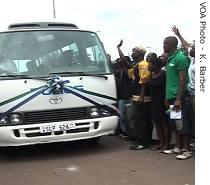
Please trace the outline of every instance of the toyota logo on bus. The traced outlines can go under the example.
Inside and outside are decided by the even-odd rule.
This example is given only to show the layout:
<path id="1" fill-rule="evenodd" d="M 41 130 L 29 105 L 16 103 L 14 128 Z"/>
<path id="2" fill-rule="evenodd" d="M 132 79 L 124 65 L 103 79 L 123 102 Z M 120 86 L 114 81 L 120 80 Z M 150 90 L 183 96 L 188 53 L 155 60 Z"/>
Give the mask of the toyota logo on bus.
<path id="1" fill-rule="evenodd" d="M 53 97 L 49 99 L 49 102 L 52 104 L 60 104 L 63 100 L 61 97 L 57 96 L 55 97 Z"/>

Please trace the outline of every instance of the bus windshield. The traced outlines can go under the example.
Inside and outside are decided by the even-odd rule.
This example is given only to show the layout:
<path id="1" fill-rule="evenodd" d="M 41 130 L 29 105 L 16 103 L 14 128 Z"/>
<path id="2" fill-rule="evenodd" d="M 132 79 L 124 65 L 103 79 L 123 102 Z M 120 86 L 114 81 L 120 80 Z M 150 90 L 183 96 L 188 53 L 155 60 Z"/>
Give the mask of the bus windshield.
<path id="1" fill-rule="evenodd" d="M 37 31 L 33 30 L 28 31 L 4 32 L 0 33 L 0 77 L 5 76 L 19 75 L 38 76 L 48 76 L 55 73 L 66 74 L 82 73 L 97 74 L 107 74 L 111 72 L 105 52 L 100 41 L 98 37 L 95 33 L 86 31 L 72 30 L 41 30 Z"/>

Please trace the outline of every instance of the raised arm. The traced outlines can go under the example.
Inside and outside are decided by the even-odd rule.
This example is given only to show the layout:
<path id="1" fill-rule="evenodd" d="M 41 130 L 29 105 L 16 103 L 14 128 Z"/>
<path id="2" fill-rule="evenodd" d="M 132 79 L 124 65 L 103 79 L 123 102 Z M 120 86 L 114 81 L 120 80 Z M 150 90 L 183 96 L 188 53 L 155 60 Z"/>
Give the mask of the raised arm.
<path id="1" fill-rule="evenodd" d="M 177 35 L 180 40 L 182 44 L 185 49 L 189 49 L 190 48 L 190 44 L 186 41 L 180 33 L 178 28 L 176 26 L 172 26 L 172 31 L 173 31 L 175 35 Z"/>
<path id="2" fill-rule="evenodd" d="M 131 67 L 128 61 L 124 55 L 120 47 L 122 46 L 123 42 L 123 40 L 120 40 L 120 42 L 117 46 L 118 51 L 120 58 L 121 59 L 123 63 L 123 67 L 128 68 L 130 68 Z"/>

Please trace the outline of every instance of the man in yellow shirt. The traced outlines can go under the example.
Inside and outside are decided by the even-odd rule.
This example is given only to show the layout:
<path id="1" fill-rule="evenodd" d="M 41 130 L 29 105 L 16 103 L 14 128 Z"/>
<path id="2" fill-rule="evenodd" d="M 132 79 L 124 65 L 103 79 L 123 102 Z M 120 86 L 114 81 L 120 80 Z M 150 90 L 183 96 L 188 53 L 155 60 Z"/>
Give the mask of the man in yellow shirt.
<path id="1" fill-rule="evenodd" d="M 129 124 L 132 128 L 131 135 L 134 139 L 134 142 L 130 147 L 131 150 L 137 150 L 142 149 L 149 146 L 150 142 L 151 142 L 152 126 L 150 116 L 150 104 L 151 98 L 148 91 L 147 83 L 146 83 L 150 78 L 151 73 L 148 69 L 149 64 L 148 62 L 144 60 L 145 52 L 146 54 L 146 49 L 140 46 L 133 48 L 131 58 L 132 56 L 133 61 L 133 65 L 130 65 L 127 61 L 122 52 L 120 48 L 124 42 L 121 40 L 117 47 L 120 57 L 123 61 L 123 68 L 125 72 L 126 73 L 127 73 L 129 78 L 132 79 L 132 116 L 130 116 Z"/>

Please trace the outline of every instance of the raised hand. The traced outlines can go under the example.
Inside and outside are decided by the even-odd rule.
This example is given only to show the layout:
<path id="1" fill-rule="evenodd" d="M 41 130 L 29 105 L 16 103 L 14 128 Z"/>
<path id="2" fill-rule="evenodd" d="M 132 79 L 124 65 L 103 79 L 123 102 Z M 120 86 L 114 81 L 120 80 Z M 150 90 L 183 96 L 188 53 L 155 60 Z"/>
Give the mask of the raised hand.
<path id="1" fill-rule="evenodd" d="M 120 42 L 117 46 L 117 47 L 121 47 L 123 43 L 123 40 L 120 40 Z"/>
<path id="2" fill-rule="evenodd" d="M 176 36 L 180 35 L 180 34 L 178 29 L 175 25 L 171 27 L 172 30 L 170 31 L 173 31 L 175 35 L 178 35 Z"/>

